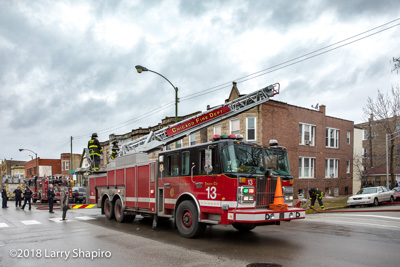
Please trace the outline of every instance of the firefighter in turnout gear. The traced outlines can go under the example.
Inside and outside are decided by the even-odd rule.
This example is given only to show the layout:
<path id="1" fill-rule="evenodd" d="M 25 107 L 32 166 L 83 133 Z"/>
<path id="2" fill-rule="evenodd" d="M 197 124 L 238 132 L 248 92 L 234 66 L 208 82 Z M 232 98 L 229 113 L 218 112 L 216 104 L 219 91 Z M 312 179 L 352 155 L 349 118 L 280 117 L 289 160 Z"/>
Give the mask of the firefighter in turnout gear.
<path id="1" fill-rule="evenodd" d="M 118 157 L 119 149 L 120 151 L 118 144 L 119 143 L 117 140 L 112 142 L 113 145 L 111 155 L 111 159 L 113 159 L 113 160 L 117 158 Z"/>
<path id="2" fill-rule="evenodd" d="M 99 170 L 100 160 L 100 156 L 102 152 L 102 148 L 97 138 L 98 137 L 97 133 L 93 133 L 92 136 L 91 140 L 88 143 L 88 148 L 90 153 L 90 157 L 92 160 L 92 167 L 95 171 Z"/>
<path id="3" fill-rule="evenodd" d="M 318 188 L 312 187 L 309 191 L 309 197 L 311 201 L 311 205 L 310 206 L 313 210 L 316 199 L 318 199 L 318 202 L 322 210 L 325 210 L 322 200 L 323 192 L 321 192 Z"/>

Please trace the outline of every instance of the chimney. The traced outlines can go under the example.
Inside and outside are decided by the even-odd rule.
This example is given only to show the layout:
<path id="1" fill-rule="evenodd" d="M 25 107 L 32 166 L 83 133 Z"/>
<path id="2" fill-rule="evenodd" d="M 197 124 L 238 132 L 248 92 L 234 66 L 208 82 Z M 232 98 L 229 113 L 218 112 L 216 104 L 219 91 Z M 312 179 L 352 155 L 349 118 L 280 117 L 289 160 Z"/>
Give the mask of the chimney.
<path id="1" fill-rule="evenodd" d="M 319 110 L 321 112 L 325 115 L 326 115 L 326 106 L 324 105 L 320 105 Z"/>

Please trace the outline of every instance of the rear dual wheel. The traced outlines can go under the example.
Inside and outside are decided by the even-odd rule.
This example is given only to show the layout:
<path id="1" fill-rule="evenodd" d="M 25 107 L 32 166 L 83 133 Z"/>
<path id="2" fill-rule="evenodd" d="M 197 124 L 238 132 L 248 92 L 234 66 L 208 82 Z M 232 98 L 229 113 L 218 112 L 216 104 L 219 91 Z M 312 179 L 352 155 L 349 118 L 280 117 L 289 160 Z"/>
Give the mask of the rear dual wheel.
<path id="1" fill-rule="evenodd" d="M 104 203 L 104 212 L 107 219 L 110 220 L 114 218 L 114 206 L 112 202 L 113 201 L 111 201 L 107 198 Z"/>
<path id="2" fill-rule="evenodd" d="M 129 215 L 124 213 L 123 205 L 121 199 L 117 199 L 115 202 L 114 208 L 115 218 L 118 222 L 122 223 L 123 222 L 130 222 L 134 221 L 135 217 L 135 215 Z"/>

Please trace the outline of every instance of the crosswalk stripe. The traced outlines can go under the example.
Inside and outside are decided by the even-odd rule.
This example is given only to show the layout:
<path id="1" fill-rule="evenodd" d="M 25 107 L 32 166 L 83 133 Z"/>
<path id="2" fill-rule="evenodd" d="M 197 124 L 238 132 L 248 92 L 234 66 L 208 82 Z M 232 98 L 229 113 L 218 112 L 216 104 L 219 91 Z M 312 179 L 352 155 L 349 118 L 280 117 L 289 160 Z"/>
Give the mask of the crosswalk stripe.
<path id="1" fill-rule="evenodd" d="M 80 217 L 74 217 L 81 220 L 90 220 L 95 219 L 95 218 L 87 216 L 84 216 Z"/>
<path id="2" fill-rule="evenodd" d="M 6 227 L 10 227 L 5 223 L 0 223 L 0 228 Z"/>
<path id="3" fill-rule="evenodd" d="M 28 225 L 41 224 L 41 223 L 35 220 L 25 220 L 27 221 L 22 221 L 20 222 L 26 225 Z"/>

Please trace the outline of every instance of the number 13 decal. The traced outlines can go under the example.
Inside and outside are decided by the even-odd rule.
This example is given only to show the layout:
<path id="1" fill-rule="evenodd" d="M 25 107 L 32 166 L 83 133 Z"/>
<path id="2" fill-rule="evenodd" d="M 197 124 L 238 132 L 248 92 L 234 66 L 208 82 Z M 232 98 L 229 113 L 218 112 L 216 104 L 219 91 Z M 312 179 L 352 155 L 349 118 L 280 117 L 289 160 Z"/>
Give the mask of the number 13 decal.
<path id="1" fill-rule="evenodd" d="M 208 199 L 212 198 L 210 199 L 215 199 L 217 196 L 216 191 L 216 187 L 212 186 L 214 187 L 207 187 L 206 192 L 207 190 L 207 197 Z"/>

